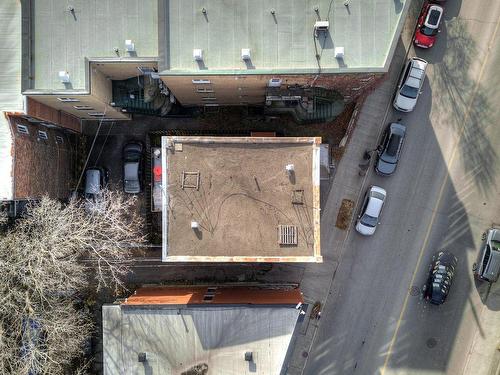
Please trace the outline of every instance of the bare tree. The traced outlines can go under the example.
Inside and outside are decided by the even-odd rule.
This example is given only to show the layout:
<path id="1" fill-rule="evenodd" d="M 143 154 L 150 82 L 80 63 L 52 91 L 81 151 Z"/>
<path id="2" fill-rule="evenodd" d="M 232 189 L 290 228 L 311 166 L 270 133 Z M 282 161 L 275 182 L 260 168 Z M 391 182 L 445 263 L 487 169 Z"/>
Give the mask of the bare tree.
<path id="1" fill-rule="evenodd" d="M 102 287 L 115 288 L 123 287 L 123 276 L 128 273 L 134 244 L 140 244 L 145 241 L 142 220 L 137 213 L 134 200 L 117 193 L 104 191 L 98 200 L 88 201 L 73 200 L 66 204 L 47 198 L 29 206 L 26 215 L 0 236 L 0 374 L 63 374 L 82 354 L 85 342 L 92 333 L 93 326 L 89 311 L 82 308 L 82 300 L 90 289 L 97 290 Z M 85 367 L 72 370 L 84 374 Z"/>

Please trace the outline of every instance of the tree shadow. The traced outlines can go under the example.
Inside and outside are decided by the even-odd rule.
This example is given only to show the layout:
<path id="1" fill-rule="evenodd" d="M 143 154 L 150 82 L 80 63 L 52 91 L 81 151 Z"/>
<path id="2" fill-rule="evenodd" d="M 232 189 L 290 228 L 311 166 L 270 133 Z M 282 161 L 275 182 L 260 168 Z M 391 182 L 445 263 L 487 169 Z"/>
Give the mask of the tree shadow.
<path id="1" fill-rule="evenodd" d="M 491 95 L 482 84 L 475 82 L 475 77 L 471 77 L 469 72 L 477 57 L 479 52 L 466 27 L 465 22 L 459 19 L 454 19 L 447 24 L 447 51 L 442 61 L 434 66 L 434 85 L 442 90 L 443 94 L 436 96 L 436 102 L 437 106 L 451 109 L 445 120 L 457 133 L 463 132 L 459 144 L 459 155 L 465 167 L 465 172 L 472 172 L 476 185 L 486 194 L 490 191 L 494 180 L 494 172 L 493 167 L 498 161 L 498 153 L 487 136 L 485 130 L 489 126 L 494 124 L 494 109 L 490 100 Z"/>

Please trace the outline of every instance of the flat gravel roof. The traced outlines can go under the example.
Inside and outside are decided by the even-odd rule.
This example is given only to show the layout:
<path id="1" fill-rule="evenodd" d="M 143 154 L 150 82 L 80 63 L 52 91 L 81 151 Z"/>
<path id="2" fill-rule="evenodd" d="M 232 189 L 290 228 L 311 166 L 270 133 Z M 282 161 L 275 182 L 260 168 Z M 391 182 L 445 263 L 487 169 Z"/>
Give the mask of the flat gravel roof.
<path id="1" fill-rule="evenodd" d="M 316 261 L 315 256 L 319 258 L 319 152 L 320 138 L 271 138 L 177 137 L 163 137 L 175 143 L 175 150 L 168 148 L 163 170 L 168 172 L 166 195 L 168 199 L 166 238 L 168 253 L 167 260 L 172 257 L 197 257 L 199 261 L 215 260 L 220 257 L 228 257 L 223 261 L 234 261 L 237 256 L 251 261 L 256 258 L 274 257 L 279 261 L 294 261 L 294 258 L 311 257 L 307 261 Z M 296 227 L 297 243 L 293 245 L 283 245 L 278 242 L 278 228 L 281 224 Z M 290 176 L 284 168 L 293 163 L 294 172 Z M 199 224 L 199 229 L 192 229 L 192 220 Z"/>

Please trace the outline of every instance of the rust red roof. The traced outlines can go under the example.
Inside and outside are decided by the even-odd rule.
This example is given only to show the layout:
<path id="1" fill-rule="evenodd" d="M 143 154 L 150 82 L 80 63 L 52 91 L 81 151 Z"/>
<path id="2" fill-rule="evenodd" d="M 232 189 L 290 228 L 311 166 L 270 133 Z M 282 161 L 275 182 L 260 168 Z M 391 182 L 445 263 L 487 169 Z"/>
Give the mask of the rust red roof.
<path id="1" fill-rule="evenodd" d="M 254 287 L 221 287 L 191 286 L 189 287 L 144 287 L 139 289 L 123 303 L 126 305 L 177 305 L 200 304 L 238 304 L 271 305 L 296 304 L 303 301 L 302 293 L 299 288 L 289 289 L 269 289 Z"/>

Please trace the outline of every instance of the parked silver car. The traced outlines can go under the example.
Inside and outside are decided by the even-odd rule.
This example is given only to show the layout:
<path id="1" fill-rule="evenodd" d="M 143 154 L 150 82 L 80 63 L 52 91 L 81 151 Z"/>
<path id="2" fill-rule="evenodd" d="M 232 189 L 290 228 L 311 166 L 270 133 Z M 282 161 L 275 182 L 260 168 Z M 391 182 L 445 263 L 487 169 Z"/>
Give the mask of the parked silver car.
<path id="1" fill-rule="evenodd" d="M 142 168 L 143 146 L 140 142 L 131 142 L 126 145 L 123 149 L 123 180 L 124 192 L 134 194 L 140 193 L 141 191 Z"/>
<path id="2" fill-rule="evenodd" d="M 92 212 L 103 209 L 103 191 L 107 186 L 109 178 L 109 171 L 105 168 L 96 166 L 89 168 L 85 171 L 85 185 L 84 190 L 85 208 L 88 212 Z"/>
<path id="3" fill-rule="evenodd" d="M 478 255 L 477 262 L 473 264 L 473 271 L 474 275 L 477 279 L 491 282 L 495 282 L 498 280 L 500 273 L 500 229 L 494 228 L 490 228 L 485 235 L 485 241 Z"/>
<path id="4" fill-rule="evenodd" d="M 383 188 L 376 186 L 370 186 L 366 193 L 361 207 L 359 213 L 355 229 L 362 235 L 373 235 L 379 222 L 382 210 L 387 194 Z"/>
<path id="5" fill-rule="evenodd" d="M 420 95 L 422 86 L 425 79 L 425 72 L 428 64 L 427 61 L 417 57 L 412 57 L 407 63 L 403 71 L 399 81 L 393 104 L 395 109 L 404 112 L 410 112 L 415 108 L 419 94 Z"/>

